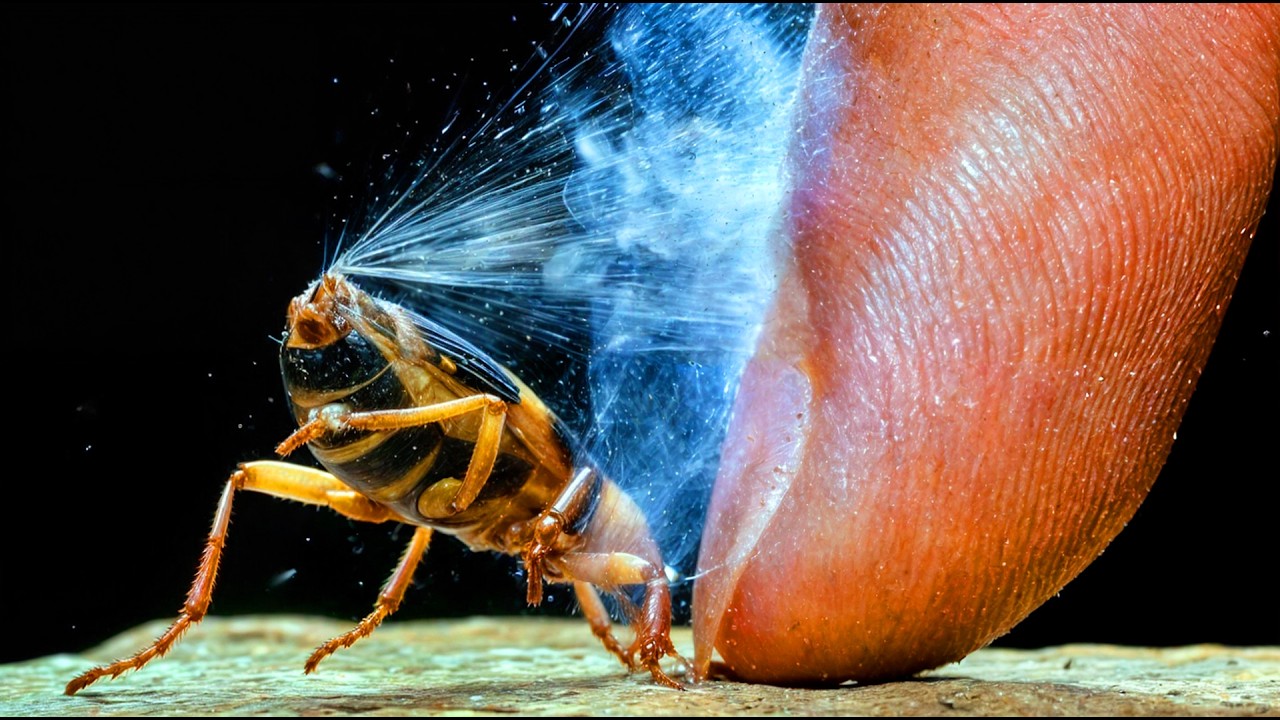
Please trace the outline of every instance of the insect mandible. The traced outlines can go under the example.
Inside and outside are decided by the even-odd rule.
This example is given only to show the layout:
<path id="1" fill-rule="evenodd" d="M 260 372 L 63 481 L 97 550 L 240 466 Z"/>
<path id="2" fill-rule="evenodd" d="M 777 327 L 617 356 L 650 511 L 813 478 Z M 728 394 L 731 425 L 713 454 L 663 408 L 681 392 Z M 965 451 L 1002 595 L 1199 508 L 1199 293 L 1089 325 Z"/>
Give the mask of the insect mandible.
<path id="1" fill-rule="evenodd" d="M 331 270 L 291 302 L 280 360 L 284 382 L 299 428 L 276 448 L 283 457 L 306 445 L 328 471 L 277 461 L 244 462 L 227 480 L 194 581 L 178 619 L 150 645 L 133 656 L 86 671 L 68 683 L 65 692 L 72 695 L 104 677 L 136 669 L 167 652 L 188 628 L 206 616 L 226 539 L 235 493 L 247 490 L 326 507 L 356 521 L 409 523 L 415 529 L 406 552 L 379 594 L 374 610 L 353 629 L 317 647 L 304 666 L 310 674 L 326 656 L 368 635 L 399 606 L 435 530 L 454 535 L 472 548 L 520 556 L 527 575 L 527 601 L 535 606 L 542 600 L 544 583 L 571 583 L 593 634 L 629 668 L 644 667 L 660 685 L 683 689 L 659 664 L 664 656 L 688 665 L 670 642 L 671 599 L 661 556 L 643 514 L 627 494 L 571 448 L 569 437 L 559 420 L 524 383 L 469 342 L 428 319 L 365 293 L 339 273 Z M 615 638 L 599 589 L 616 595 L 634 624 L 635 640 L 626 648 Z M 642 585 L 644 597 L 636 608 L 620 588 Z"/>

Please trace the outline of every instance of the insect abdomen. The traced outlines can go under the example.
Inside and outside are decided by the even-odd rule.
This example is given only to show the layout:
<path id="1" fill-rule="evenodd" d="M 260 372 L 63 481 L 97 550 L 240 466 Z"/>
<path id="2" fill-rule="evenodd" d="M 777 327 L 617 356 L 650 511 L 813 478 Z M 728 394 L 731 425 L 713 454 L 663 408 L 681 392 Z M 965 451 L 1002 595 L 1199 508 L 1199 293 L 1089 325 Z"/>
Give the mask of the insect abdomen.
<path id="1" fill-rule="evenodd" d="M 481 524 L 496 512 L 509 512 L 510 502 L 497 502 L 518 493 L 529 481 L 536 462 L 516 452 L 499 452 L 493 468 L 478 497 L 466 510 L 447 516 L 422 512 L 418 501 L 437 483 L 461 480 L 475 451 L 475 415 L 434 423 L 389 430 L 359 430 L 350 428 L 324 434 L 308 443 L 313 455 L 332 473 L 354 489 L 414 522 L 455 530 Z M 285 346 L 282 351 L 282 366 L 287 390 L 300 426 L 328 406 L 351 413 L 412 408 L 475 394 L 431 363 L 390 362 L 374 345 L 355 331 L 334 342 L 319 348 Z M 518 450 L 514 443 L 506 442 L 506 450 Z"/>

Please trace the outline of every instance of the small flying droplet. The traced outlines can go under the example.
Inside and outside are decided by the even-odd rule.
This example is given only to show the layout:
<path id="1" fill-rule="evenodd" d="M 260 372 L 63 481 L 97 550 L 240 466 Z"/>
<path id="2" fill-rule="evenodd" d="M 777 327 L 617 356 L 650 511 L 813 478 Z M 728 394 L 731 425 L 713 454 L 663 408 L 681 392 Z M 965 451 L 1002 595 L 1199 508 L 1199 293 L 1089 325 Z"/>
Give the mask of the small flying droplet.
<path id="1" fill-rule="evenodd" d="M 291 580 L 297 575 L 297 571 L 295 568 L 291 568 L 278 573 L 272 577 L 268 583 L 268 587 L 275 588 Z"/>

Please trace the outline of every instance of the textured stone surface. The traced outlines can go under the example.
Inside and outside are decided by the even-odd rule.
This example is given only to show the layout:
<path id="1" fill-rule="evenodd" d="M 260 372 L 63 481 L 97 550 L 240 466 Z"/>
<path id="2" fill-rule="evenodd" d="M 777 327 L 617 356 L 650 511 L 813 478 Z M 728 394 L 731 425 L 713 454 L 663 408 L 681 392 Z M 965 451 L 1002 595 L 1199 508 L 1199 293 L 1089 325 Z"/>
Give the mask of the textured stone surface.
<path id="1" fill-rule="evenodd" d="M 916 680 L 863 687 L 803 689 L 711 682 L 680 693 L 655 686 L 643 672 L 628 676 L 618 662 L 604 652 L 581 621 L 517 618 L 391 623 L 354 647 L 328 659 L 314 676 L 304 676 L 300 670 L 312 647 L 349 627 L 333 620 L 283 616 L 208 619 L 167 657 L 115 681 L 103 681 L 72 698 L 61 695 L 65 682 L 91 665 L 133 652 L 163 630 L 163 622 L 138 627 L 80 656 L 60 655 L 0 667 L 0 715 L 346 715 L 529 714 L 533 715 L 876 714 L 916 715 L 1067 714 L 1124 715 L 1171 714 L 1280 715 L 1280 648 L 1228 648 L 1213 646 L 1159 649 L 1077 645 L 1030 651 L 987 649 Z M 676 631 L 676 646 L 687 650 L 692 642 L 687 628 Z"/>

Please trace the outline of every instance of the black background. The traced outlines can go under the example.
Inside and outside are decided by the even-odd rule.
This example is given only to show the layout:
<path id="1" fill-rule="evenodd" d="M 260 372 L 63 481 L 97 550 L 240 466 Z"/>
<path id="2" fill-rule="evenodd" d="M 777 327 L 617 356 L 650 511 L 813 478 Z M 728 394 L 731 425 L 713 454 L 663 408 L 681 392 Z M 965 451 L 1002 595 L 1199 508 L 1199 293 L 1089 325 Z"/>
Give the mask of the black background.
<path id="1" fill-rule="evenodd" d="M 275 354 L 286 302 L 317 275 L 334 213 L 348 212 L 364 178 L 376 182 L 378 153 L 400 142 L 401 128 L 415 121 L 414 142 L 443 124 L 457 105 L 482 106 L 491 83 L 504 84 L 548 31 L 550 10 L 539 7 L 216 7 L 77 8 L 42 6 L 4 10 L 4 218 L 7 428 L 0 614 L 6 626 L 0 661 L 80 649 L 143 621 L 174 615 L 183 599 L 222 484 L 235 462 L 264 458 L 293 427 L 284 406 Z M 1280 643 L 1274 580 L 1276 537 L 1280 266 L 1277 256 L 1277 203 L 1273 201 L 1166 469 L 1130 526 L 1094 565 L 1001 642 L 1016 645 L 1093 641 L 1165 645 L 1197 642 Z M 326 512 L 246 495 L 238 502 L 214 613 L 304 612 L 354 618 L 365 614 L 409 533 L 384 527 L 359 526 Z M 522 612 L 523 586 L 510 559 L 470 552 L 441 536 L 399 617 Z M 563 597 L 548 612 L 568 612 Z M 345 176 L 326 179 L 324 165 Z"/>

